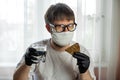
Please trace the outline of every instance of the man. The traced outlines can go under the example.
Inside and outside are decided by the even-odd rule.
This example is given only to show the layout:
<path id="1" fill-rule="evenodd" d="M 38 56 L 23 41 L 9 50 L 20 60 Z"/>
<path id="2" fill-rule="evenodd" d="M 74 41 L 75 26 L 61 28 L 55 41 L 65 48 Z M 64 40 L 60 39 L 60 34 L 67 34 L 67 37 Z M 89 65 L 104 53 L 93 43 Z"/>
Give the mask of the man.
<path id="1" fill-rule="evenodd" d="M 93 71 L 92 62 L 87 51 L 84 47 L 80 45 L 80 52 L 76 52 L 72 55 L 65 51 L 65 49 L 76 43 L 72 41 L 73 35 L 77 25 L 75 22 L 75 17 L 73 12 L 71 8 L 65 4 L 61 3 L 56 3 L 58 4 L 52 5 L 50 6 L 45 15 L 46 28 L 51 35 L 51 39 L 49 39 L 37 42 L 31 45 L 27 50 L 25 54 L 22 59 L 18 65 L 13 77 L 14 80 L 95 80 L 94 72 Z M 36 45 L 34 44 L 45 45 L 47 46 L 46 57 L 45 55 L 46 59 L 44 62 L 40 60 L 39 60 L 38 56 L 42 55 L 44 53 L 38 53 L 38 51 L 31 46 Z"/>

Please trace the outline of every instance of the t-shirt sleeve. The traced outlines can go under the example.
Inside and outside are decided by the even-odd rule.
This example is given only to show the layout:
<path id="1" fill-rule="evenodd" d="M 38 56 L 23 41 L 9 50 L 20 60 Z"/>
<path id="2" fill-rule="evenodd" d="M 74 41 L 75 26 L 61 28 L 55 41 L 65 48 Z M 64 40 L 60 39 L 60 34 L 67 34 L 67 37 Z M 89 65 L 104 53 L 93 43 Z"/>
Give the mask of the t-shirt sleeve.
<path id="1" fill-rule="evenodd" d="M 89 69 L 90 74 L 93 79 L 93 80 L 97 80 L 96 79 L 94 72 L 94 63 L 92 58 L 90 54 L 87 49 L 82 46 L 80 46 L 80 52 L 86 54 L 88 57 L 89 55 L 90 61 L 90 65 L 88 71 Z"/>

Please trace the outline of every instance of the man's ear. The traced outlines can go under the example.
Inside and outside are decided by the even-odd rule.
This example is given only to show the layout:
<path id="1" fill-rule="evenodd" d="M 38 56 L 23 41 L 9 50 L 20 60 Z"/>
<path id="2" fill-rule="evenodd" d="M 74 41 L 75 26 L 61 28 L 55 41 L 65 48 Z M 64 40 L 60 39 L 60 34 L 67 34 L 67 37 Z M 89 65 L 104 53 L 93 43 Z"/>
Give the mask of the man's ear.
<path id="1" fill-rule="evenodd" d="M 47 31 L 51 33 L 50 25 L 48 24 L 46 24 L 46 27 Z"/>

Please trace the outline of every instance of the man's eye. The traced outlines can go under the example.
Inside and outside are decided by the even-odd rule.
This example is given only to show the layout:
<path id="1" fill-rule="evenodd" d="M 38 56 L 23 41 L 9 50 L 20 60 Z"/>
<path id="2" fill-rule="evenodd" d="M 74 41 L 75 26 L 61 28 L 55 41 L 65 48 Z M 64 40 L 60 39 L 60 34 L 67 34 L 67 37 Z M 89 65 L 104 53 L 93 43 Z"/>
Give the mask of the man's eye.
<path id="1" fill-rule="evenodd" d="M 72 28 L 75 26 L 72 24 L 71 24 L 67 27 Z"/>
<path id="2" fill-rule="evenodd" d="M 57 25 L 56 28 L 62 28 L 62 26 L 61 25 Z"/>
<path id="3" fill-rule="evenodd" d="M 70 24 L 69 27 L 73 26 L 73 24 Z"/>

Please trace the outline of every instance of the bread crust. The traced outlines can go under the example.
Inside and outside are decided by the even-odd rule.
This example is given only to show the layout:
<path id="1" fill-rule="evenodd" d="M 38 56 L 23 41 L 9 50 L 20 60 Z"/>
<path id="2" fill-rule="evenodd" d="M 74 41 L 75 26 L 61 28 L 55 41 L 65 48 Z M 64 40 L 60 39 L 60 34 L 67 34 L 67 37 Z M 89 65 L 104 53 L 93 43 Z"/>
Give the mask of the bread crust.
<path id="1" fill-rule="evenodd" d="M 76 52 L 80 52 L 80 47 L 78 43 L 76 43 L 66 49 L 64 50 L 67 52 L 71 54 L 72 55 Z"/>

